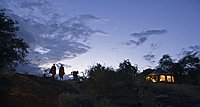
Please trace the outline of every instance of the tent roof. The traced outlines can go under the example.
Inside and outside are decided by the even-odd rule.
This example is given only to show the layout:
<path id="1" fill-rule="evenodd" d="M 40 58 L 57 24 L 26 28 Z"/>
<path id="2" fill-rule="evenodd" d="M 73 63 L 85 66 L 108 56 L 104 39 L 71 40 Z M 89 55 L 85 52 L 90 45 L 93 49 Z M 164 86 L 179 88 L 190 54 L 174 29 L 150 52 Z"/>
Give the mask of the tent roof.
<path id="1" fill-rule="evenodd" d="M 166 72 L 157 72 L 155 71 L 149 74 L 147 75 L 172 75 L 172 73 Z"/>

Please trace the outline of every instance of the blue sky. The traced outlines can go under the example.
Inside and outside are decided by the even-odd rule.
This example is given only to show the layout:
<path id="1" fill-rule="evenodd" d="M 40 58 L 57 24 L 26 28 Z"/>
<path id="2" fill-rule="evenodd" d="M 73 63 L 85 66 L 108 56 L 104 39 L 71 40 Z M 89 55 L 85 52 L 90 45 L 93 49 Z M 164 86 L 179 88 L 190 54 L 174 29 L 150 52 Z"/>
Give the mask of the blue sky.
<path id="1" fill-rule="evenodd" d="M 200 52 L 200 6 L 200 0 L 56 0 L 31 0 L 2 0 L 0 7 L 7 9 L 8 14 L 14 18 L 19 20 L 21 29 L 21 32 L 27 32 L 25 33 L 20 33 L 24 39 L 30 42 L 31 46 L 29 58 L 33 60 L 32 62 L 42 67 L 50 67 L 54 63 L 61 63 L 66 65 L 66 71 L 70 72 L 73 70 L 78 70 L 82 71 L 95 64 L 96 63 L 100 63 L 107 66 L 113 66 L 115 69 L 124 59 L 128 59 L 134 64 L 138 64 L 139 68 L 142 69 L 150 67 L 155 67 L 163 54 L 170 54 L 172 58 L 177 59 L 182 56 L 191 51 Z"/>

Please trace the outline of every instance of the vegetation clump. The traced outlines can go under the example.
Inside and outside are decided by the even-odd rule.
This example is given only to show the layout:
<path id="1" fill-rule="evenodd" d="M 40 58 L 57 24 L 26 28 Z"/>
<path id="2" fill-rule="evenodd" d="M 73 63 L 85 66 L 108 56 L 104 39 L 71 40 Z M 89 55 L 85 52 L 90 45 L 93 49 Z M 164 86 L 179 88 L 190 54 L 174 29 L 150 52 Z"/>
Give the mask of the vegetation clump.
<path id="1" fill-rule="evenodd" d="M 5 70 L 12 70 L 16 68 L 14 67 L 18 64 L 26 61 L 26 55 L 28 52 L 28 50 L 27 50 L 29 46 L 28 45 L 22 38 L 17 37 L 16 33 L 19 29 L 20 28 L 15 25 L 17 25 L 17 21 L 15 21 L 9 17 L 5 15 L 4 11 L 2 10 L 0 10 L 0 69 Z"/>

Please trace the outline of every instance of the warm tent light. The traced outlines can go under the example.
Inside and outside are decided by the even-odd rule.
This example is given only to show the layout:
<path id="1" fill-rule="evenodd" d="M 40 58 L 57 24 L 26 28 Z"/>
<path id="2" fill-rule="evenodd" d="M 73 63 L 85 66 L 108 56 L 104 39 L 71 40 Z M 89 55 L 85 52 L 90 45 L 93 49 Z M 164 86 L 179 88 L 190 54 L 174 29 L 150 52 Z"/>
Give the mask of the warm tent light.
<path id="1" fill-rule="evenodd" d="M 151 73 L 147 75 L 146 78 L 147 81 L 156 82 L 165 82 L 174 83 L 175 79 L 174 81 L 174 76 L 170 74 L 164 73 Z"/>
<path id="2" fill-rule="evenodd" d="M 172 82 L 172 76 L 167 75 L 167 80 L 168 82 Z"/>
<path id="3" fill-rule="evenodd" d="M 165 75 L 160 75 L 160 81 L 165 81 Z"/>
<path id="4" fill-rule="evenodd" d="M 154 79 L 152 79 L 152 82 L 158 82 Z"/>
<path id="5" fill-rule="evenodd" d="M 174 84 L 174 76 L 172 76 L 172 81 Z"/>

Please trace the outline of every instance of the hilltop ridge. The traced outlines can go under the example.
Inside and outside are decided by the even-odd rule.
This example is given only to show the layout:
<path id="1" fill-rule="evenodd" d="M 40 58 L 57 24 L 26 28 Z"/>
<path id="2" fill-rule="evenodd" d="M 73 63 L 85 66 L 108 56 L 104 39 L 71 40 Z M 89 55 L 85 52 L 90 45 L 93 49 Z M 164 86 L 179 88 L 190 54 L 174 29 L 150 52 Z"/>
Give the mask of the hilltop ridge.
<path id="1" fill-rule="evenodd" d="M 0 73 L 0 107 L 134 107 L 155 107 L 153 106 L 160 107 L 189 107 L 187 106 L 194 107 L 199 107 L 200 103 L 199 104 L 200 96 L 200 90 L 199 92 L 200 87 L 191 85 L 169 84 L 148 84 L 144 85 L 140 84 L 135 85 L 131 88 L 122 83 L 113 84 L 113 89 L 108 93 L 99 94 L 91 87 L 90 83 L 86 81 L 80 82 L 75 81 L 71 80 L 61 81 L 51 78 L 47 78 L 39 77 L 31 75 L 27 75 L 15 73 L 7 73 L 3 72 L 5 73 Z"/>
<path id="2" fill-rule="evenodd" d="M 52 78 L 44 78 L 30 75 L 26 75 L 14 73 L 10 74 L 2 73 L 0 75 L 0 100 L 0 106 L 3 107 L 46 107 L 44 106 L 53 107 L 60 106 L 64 103 L 65 103 L 63 99 L 67 98 L 67 96 L 78 96 L 79 94 L 78 90 L 71 85 L 70 82 L 64 81 L 59 81 Z"/>

